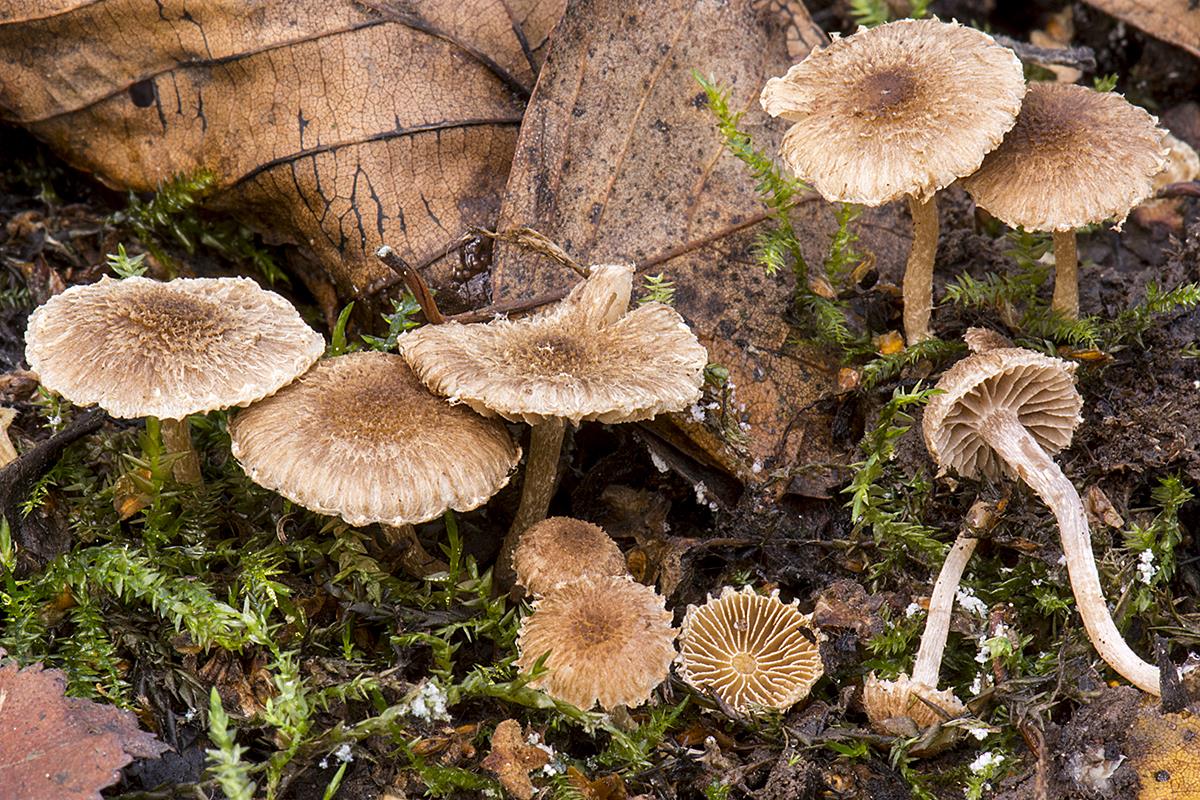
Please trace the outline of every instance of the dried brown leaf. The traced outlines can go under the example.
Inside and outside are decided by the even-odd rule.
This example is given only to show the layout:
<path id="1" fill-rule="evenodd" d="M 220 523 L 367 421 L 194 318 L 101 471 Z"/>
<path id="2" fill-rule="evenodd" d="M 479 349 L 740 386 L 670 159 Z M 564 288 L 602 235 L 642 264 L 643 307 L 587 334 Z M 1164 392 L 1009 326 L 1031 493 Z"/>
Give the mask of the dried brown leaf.
<path id="1" fill-rule="evenodd" d="M 120 769 L 135 758 L 156 758 L 169 748 L 151 734 L 140 730 L 134 713 L 82 699 L 64 697 L 65 677 L 59 670 L 45 670 L 38 665 L 21 669 L 11 661 L 0 667 L 0 799 L 9 800 L 43 798 L 57 800 L 101 800 L 100 790 L 120 780 Z"/>
<path id="2" fill-rule="evenodd" d="M 266 0 L 250 8 L 220 0 L 161 0 L 149 9 L 139 0 L 11 0 L 0 7 L 0 118 L 27 127 L 74 164 L 121 188 L 148 190 L 172 176 L 208 169 L 218 177 L 215 202 L 278 240 L 298 244 L 315 254 L 345 297 L 390 274 L 371 255 L 384 240 L 415 265 L 434 263 L 470 226 L 493 222 L 523 111 L 543 46 L 564 0 L 467 0 L 455 4 L 428 0 Z"/>
<path id="3" fill-rule="evenodd" d="M 746 448 L 730 447 L 683 419 L 687 438 L 713 462 L 747 482 L 765 481 L 776 468 L 793 462 L 803 446 L 806 459 L 827 461 L 829 418 L 810 409 L 816 401 L 837 391 L 837 364 L 826 354 L 790 343 L 795 333 L 784 320 L 791 306 L 792 277 L 767 277 L 750 252 L 760 225 L 746 224 L 764 211 L 745 166 L 725 152 L 692 69 L 732 87 L 731 108 L 748 112 L 743 119 L 758 146 L 773 154 L 784 129 L 760 111 L 757 96 L 768 76 L 780 74 L 812 44 L 789 50 L 785 30 L 813 30 L 802 4 L 772 0 L 696 3 L 689 0 L 647 0 L 633 14 L 621 0 L 580 0 L 571 3 L 558 28 L 523 126 L 501 213 L 502 230 L 528 225 L 559 243 L 580 263 L 640 262 L 673 251 L 675 255 L 652 266 L 677 284 L 676 305 L 709 350 L 710 360 L 726 366 L 736 387 L 733 409 L 745 403 Z M 496 245 L 493 285 L 496 300 L 524 299 L 565 287 L 577 279 L 567 270 L 503 240 Z M 801 200 L 793 219 L 809 263 L 820 265 L 835 227 L 829 207 L 817 199 Z M 859 223 L 864 245 L 890 264 L 902 260 L 907 241 L 893 231 L 894 211 L 868 211 Z"/>
<path id="4" fill-rule="evenodd" d="M 1157 38 L 1181 48 L 1200 58 L 1200 12 L 1190 0 L 1084 0 L 1089 4 Z"/>
<path id="5" fill-rule="evenodd" d="M 531 800 L 534 789 L 528 773 L 549 763 L 549 752 L 528 743 L 519 723 L 513 719 L 507 719 L 498 724 L 492 737 L 490 754 L 481 762 L 483 767 L 497 775 L 503 787 L 518 800 Z"/>

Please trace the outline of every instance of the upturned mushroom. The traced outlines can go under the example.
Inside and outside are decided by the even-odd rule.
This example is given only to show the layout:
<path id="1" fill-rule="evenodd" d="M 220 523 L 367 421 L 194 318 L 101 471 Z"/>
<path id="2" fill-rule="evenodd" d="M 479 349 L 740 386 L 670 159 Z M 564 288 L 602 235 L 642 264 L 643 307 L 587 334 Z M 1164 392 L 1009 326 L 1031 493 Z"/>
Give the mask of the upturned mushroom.
<path id="1" fill-rule="evenodd" d="M 1031 83 L 1015 125 L 998 147 L 989 154 L 978 171 L 961 182 L 979 206 L 1008 225 L 1053 233 L 1055 276 L 1052 309 L 1074 319 L 1079 313 L 1076 237 L 1076 228 L 1113 219 L 1119 225 L 1134 207 L 1155 193 L 1154 177 L 1164 169 L 1169 150 L 1156 118 L 1114 92 L 1100 92 L 1078 85 L 1040 82 Z"/>
<path id="2" fill-rule="evenodd" d="M 636 707 L 647 701 L 653 689 L 666 679 L 675 654 L 674 643 L 676 632 L 671 625 L 672 614 L 665 610 L 664 600 L 654 590 L 627 577 L 588 576 L 556 587 L 534 603 L 534 611 L 522 621 L 518 637 L 518 667 L 529 672 L 543 656 L 546 673 L 530 684 L 585 711 L 598 703 L 608 711 L 620 706 Z"/>
<path id="3" fill-rule="evenodd" d="M 499 319 L 486 324 L 447 323 L 422 327 L 401 336 L 398 347 L 420 379 L 434 392 L 466 404 L 482 414 L 525 422 L 532 427 L 529 453 L 519 507 L 501 551 L 497 570 L 503 583 L 511 583 L 511 554 L 522 531 L 545 517 L 556 482 L 565 424 L 591 420 L 613 423 L 647 420 L 661 413 L 685 409 L 699 399 L 708 354 L 676 310 L 660 303 L 647 303 L 627 312 L 632 290 L 632 267 L 625 265 L 599 265 L 558 304 L 538 314 L 518 320 Z"/>
<path id="4" fill-rule="evenodd" d="M 189 415 L 248 404 L 272 394 L 304 372 L 325 351 L 323 338 L 305 324 L 293 306 L 280 296 L 245 278 L 179 279 L 164 283 L 136 276 L 119 280 L 104 277 L 96 284 L 73 286 L 45 303 L 30 316 L 26 337 L 26 358 L 44 386 L 80 406 L 98 405 L 118 419 L 146 417 L 151 430 L 160 426 L 167 450 L 183 455 L 174 466 L 177 479 L 198 483 L 201 474 L 186 421 Z"/>
<path id="5" fill-rule="evenodd" d="M 783 76 L 770 79 L 761 93 L 761 104 L 768 113 L 793 123 L 781 143 L 780 157 L 797 177 L 809 183 L 828 201 L 878 206 L 906 197 L 913 217 L 914 237 L 903 281 L 904 329 L 909 345 L 931 337 L 932 278 L 939 230 L 936 193 L 958 178 L 973 173 L 1016 121 L 1026 87 L 1021 63 L 1014 53 L 978 30 L 932 19 L 898 21 L 863 30 L 812 52 Z"/>
<path id="6" fill-rule="evenodd" d="M 776 591 L 764 596 L 747 587 L 740 591 L 725 586 L 719 597 L 712 597 L 702 606 L 689 606 L 680 630 L 680 653 L 676 661 L 679 674 L 688 684 L 701 691 L 709 690 L 737 711 L 747 713 L 763 709 L 785 710 L 806 697 L 825 671 L 818 647 L 825 637 L 813 623 L 811 617 L 800 612 L 795 601 L 783 604 Z"/>
<path id="7" fill-rule="evenodd" d="M 551 517 L 534 524 L 522 533 L 513 556 L 513 563 L 517 584 L 536 595 L 543 594 L 559 585 L 584 576 L 622 576 L 627 574 L 625 558 L 616 543 L 601 527 L 585 521 L 566 517 Z"/>
<path id="8" fill-rule="evenodd" d="M 400 356 L 375 352 L 359 352 L 327 359 L 275 395 L 238 413 L 229 424 L 233 455 L 252 480 L 315 512 L 339 517 L 352 526 L 382 523 L 415 554 L 419 556 L 412 525 L 438 517 L 448 509 L 466 511 L 479 507 L 506 484 L 522 453 L 500 421 L 487 419 L 464 407 L 455 407 L 427 391 Z"/>
<path id="9" fill-rule="evenodd" d="M 1082 399 L 1073 385 L 1075 364 L 1020 348 L 997 348 L 968 356 L 949 369 L 937 384 L 940 394 L 935 395 L 924 411 L 923 430 L 928 451 L 943 471 L 954 471 L 966 478 L 1014 476 L 1025 482 L 1050 507 L 1058 523 L 1070 581 L 1084 628 L 1101 658 L 1118 673 L 1146 692 L 1159 695 L 1159 670 L 1136 655 L 1118 632 L 1105 602 L 1092 549 L 1087 519 L 1079 493 L 1050 456 L 1068 446 L 1079 422 Z"/>

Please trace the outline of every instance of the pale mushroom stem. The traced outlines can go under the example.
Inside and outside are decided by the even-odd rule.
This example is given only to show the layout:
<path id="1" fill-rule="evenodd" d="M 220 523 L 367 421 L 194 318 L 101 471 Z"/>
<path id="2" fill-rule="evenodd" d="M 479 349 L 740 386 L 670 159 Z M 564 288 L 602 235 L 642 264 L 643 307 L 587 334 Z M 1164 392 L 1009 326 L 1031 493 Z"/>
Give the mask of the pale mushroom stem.
<path id="1" fill-rule="evenodd" d="M 512 566 L 512 557 L 521 534 L 531 526 L 545 518 L 557 481 L 558 463 L 565 430 L 564 419 L 551 418 L 531 428 L 530 446 L 519 507 L 503 544 L 497 564 L 497 579 L 502 586 L 511 586 L 515 577 Z"/>
<path id="2" fill-rule="evenodd" d="M 927 619 L 912 674 L 912 680 L 934 688 L 938 685 L 940 668 L 949 630 L 953 606 L 959 584 L 967 563 L 976 547 L 978 539 L 968 531 L 960 533 L 948 554 L 936 579 L 930 600 Z"/>
<path id="3" fill-rule="evenodd" d="M 167 419 L 159 419 L 162 443 L 167 453 L 178 454 L 178 458 L 174 463 L 172 469 L 175 479 L 182 484 L 201 485 L 203 482 L 198 454 L 194 446 L 187 417 L 181 420 Z"/>
<path id="4" fill-rule="evenodd" d="M 913 223 L 913 240 L 902 283 L 904 331 L 907 343 L 912 345 L 932 337 L 930 326 L 932 303 L 932 280 L 939 233 L 938 213 L 935 193 L 923 201 L 910 195 L 908 199 Z"/>
<path id="5" fill-rule="evenodd" d="M 1064 317 L 1077 319 L 1079 315 L 1078 281 L 1077 270 L 1078 264 L 1076 234 L 1074 230 L 1053 232 L 1053 247 L 1055 262 L 1055 278 L 1052 302 L 1052 309 Z"/>
<path id="6" fill-rule="evenodd" d="M 419 540 L 414 526 L 410 524 L 396 526 L 380 525 L 389 544 L 397 548 L 400 552 L 399 556 L 401 565 L 407 574 L 420 579 L 436 573 L 449 571 L 449 565 L 426 550 Z"/>
<path id="7" fill-rule="evenodd" d="M 1117 629 L 1106 605 L 1091 545 L 1090 532 L 1082 502 L 1075 487 L 1022 424 L 1013 410 L 1001 410 L 990 414 L 979 427 L 979 433 L 986 442 L 1052 510 L 1058 523 L 1069 576 L 1077 607 L 1087 633 L 1097 652 L 1107 664 L 1137 687 L 1155 696 L 1160 694 L 1159 670 L 1132 651 Z"/>

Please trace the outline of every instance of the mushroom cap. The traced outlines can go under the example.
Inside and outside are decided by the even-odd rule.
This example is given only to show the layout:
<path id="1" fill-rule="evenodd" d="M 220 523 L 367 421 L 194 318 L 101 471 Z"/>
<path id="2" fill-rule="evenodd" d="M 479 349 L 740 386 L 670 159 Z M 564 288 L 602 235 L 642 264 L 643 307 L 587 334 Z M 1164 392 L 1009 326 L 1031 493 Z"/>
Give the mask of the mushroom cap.
<path id="1" fill-rule="evenodd" d="M 828 47 L 814 50 L 782 77 L 768 80 L 760 99 L 766 112 L 795 123 L 785 134 L 780 150 L 781 158 L 797 177 L 811 184 L 827 200 L 878 206 L 907 195 L 924 200 L 959 177 L 973 173 L 1014 124 L 1026 87 L 1021 63 L 1012 50 L 997 45 L 988 34 L 957 24 L 925 19 L 896 21 L 834 40 Z"/>
<path id="2" fill-rule="evenodd" d="M 247 278 L 210 278 L 176 279 L 166 283 L 136 276 L 117 281 L 106 276 L 96 283 L 71 287 L 43 304 L 31 314 L 26 335 L 26 359 L 44 386 L 81 406 L 98 405 L 114 417 L 180 419 L 192 414 L 247 404 L 270 395 L 308 369 L 324 352 L 324 339 L 305 324 L 291 303 Z"/>
<path id="3" fill-rule="evenodd" d="M 562 302 L 534 316 L 517 320 L 499 319 L 486 324 L 446 324 L 422 327 L 401 336 L 398 348 L 430 390 L 465 403 L 481 413 L 535 425 L 555 417 L 577 424 L 584 419 L 613 423 L 648 419 L 664 412 L 682 410 L 699 400 L 708 355 L 676 310 L 659 303 L 647 303 L 625 314 L 632 285 L 632 267 L 604 265 L 593 267 L 591 277 L 576 286 Z"/>
<path id="4" fill-rule="evenodd" d="M 1134 206 L 1154 194 L 1154 177 L 1164 168 L 1169 151 L 1156 118 L 1114 92 L 1099 92 L 1079 85 L 1039 82 L 1031 84 L 1014 127 L 975 174 L 963 179 L 962 184 L 978 205 L 1009 225 L 1042 231 L 1067 231 L 1111 219 L 1122 221 Z"/>
<path id="5" fill-rule="evenodd" d="M 281 391 L 237 414 L 229 425 L 233 455 L 252 480 L 315 512 L 336 516 L 355 526 L 378 522 L 395 526 L 418 523 L 437 517 L 448 508 L 463 512 L 480 506 L 506 484 L 522 453 L 500 421 L 486 419 L 463 407 L 455 407 L 428 392 L 399 356 L 375 352 L 360 352 L 327 359 Z"/>
<path id="6" fill-rule="evenodd" d="M 872 672 L 864 682 L 863 703 L 873 730 L 888 735 L 905 735 L 896 722 L 905 719 L 910 720 L 921 731 L 966 712 L 966 706 L 949 690 L 941 690 L 913 680 L 903 673 L 894 681 L 879 680 Z M 951 742 L 953 737 L 947 737 L 946 742 L 936 742 L 915 755 L 930 755 Z M 944 715 L 931 708 L 929 703 L 942 710 Z"/>
<path id="7" fill-rule="evenodd" d="M 549 517 L 535 524 L 522 533 L 513 556 L 513 565 L 518 583 L 533 594 L 543 594 L 561 584 L 585 576 L 622 576 L 627 574 L 624 556 L 614 540 L 600 527 L 591 523 L 568 517 Z"/>
<path id="8" fill-rule="evenodd" d="M 528 672 L 545 653 L 547 672 L 531 684 L 552 696 L 587 711 L 597 702 L 607 710 L 622 705 L 634 707 L 648 700 L 653 689 L 667 677 L 675 652 L 673 644 L 676 631 L 671 625 L 672 614 L 664 609 L 664 600 L 654 590 L 627 577 L 587 576 L 558 586 L 535 602 L 533 612 L 523 620 L 518 636 L 518 667 Z"/>
<path id="9" fill-rule="evenodd" d="M 813 623 L 811 616 L 802 614 L 794 601 L 788 605 L 779 600 L 778 592 L 762 596 L 748 586 L 740 591 L 725 586 L 719 598 L 710 598 L 703 606 L 689 606 L 680 630 L 680 654 L 677 661 L 679 675 L 690 685 L 700 690 L 709 689 L 735 709 L 744 712 L 760 707 L 784 710 L 806 697 L 824 671 L 818 644 L 826 638 Z"/>
<path id="10" fill-rule="evenodd" d="M 1052 455 L 1069 446 L 1075 428 L 1081 420 L 1082 399 L 1074 385 L 1075 364 L 1021 348 L 1009 347 L 992 349 L 966 357 L 947 370 L 937 384 L 940 394 L 934 395 L 925 408 L 923 430 L 928 451 L 944 471 L 953 470 L 967 479 L 982 476 L 992 478 L 1009 473 L 1009 469 L 978 434 L 978 424 L 990 414 L 1010 409 L 1043 449 Z"/>

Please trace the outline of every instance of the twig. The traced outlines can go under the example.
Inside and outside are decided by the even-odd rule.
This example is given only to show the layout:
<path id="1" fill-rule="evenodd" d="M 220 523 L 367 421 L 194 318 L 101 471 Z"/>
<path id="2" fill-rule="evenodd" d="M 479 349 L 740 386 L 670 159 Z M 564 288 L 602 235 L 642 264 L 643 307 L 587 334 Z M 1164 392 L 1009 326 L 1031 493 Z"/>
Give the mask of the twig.
<path id="1" fill-rule="evenodd" d="M 499 241 L 507 242 L 543 255 L 575 272 L 585 279 L 589 276 L 590 270 L 576 261 L 551 239 L 543 234 L 527 226 L 523 226 L 503 231 L 491 231 L 481 227 L 472 229 L 474 233 Z"/>
<path id="2" fill-rule="evenodd" d="M 1196 180 L 1171 183 L 1165 186 L 1160 189 L 1157 196 L 1165 198 L 1176 197 L 1200 197 L 1200 181 Z"/>
<path id="3" fill-rule="evenodd" d="M 21 517 L 18 506 L 29 493 L 35 484 L 61 457 L 66 448 L 79 439 L 99 429 L 107 416 L 98 409 L 89 409 L 80 413 L 61 430 L 37 445 L 0 470 L 0 510 L 14 532 L 20 529 Z"/>
<path id="4" fill-rule="evenodd" d="M 385 245 L 376 250 L 376 257 L 396 273 L 417 301 L 421 308 L 427 321 L 431 324 L 443 324 L 446 320 L 445 316 L 441 313 L 431 292 L 419 273 L 414 269 L 389 246 Z"/>
<path id="5" fill-rule="evenodd" d="M 992 35 L 996 43 L 1013 50 L 1021 60 L 1043 65 L 1056 65 L 1072 67 L 1086 71 L 1094 71 L 1097 65 L 1094 50 L 1086 46 L 1055 48 L 1038 46 L 1002 35 Z"/>

